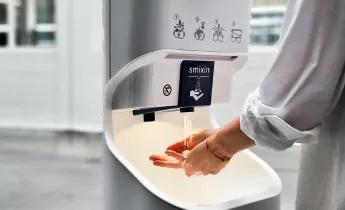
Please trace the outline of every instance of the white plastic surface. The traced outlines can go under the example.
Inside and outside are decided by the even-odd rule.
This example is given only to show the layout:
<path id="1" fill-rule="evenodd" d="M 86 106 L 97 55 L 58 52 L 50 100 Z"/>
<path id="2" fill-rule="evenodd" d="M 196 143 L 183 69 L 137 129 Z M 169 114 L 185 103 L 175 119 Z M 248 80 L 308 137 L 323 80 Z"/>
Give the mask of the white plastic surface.
<path id="1" fill-rule="evenodd" d="M 165 148 L 170 144 L 184 136 L 183 121 L 185 115 L 178 112 L 167 112 L 157 113 L 155 122 L 143 123 L 143 116 L 133 116 L 131 111 L 126 111 L 113 111 L 111 115 L 105 117 L 112 127 L 106 128 L 106 137 L 109 148 L 114 154 L 148 190 L 167 202 L 184 209 L 202 209 L 223 210 L 237 207 L 273 197 L 279 194 L 281 190 L 281 184 L 279 179 L 275 172 L 257 157 L 248 151 L 241 152 L 234 157 L 226 168 L 219 174 L 215 176 L 199 177 L 187 178 L 182 170 L 160 168 L 153 166 L 151 161 L 148 159 L 151 154 L 156 153 L 164 154 Z M 208 128 L 213 127 L 210 123 L 209 108 L 198 108 L 192 115 L 193 129 Z"/>

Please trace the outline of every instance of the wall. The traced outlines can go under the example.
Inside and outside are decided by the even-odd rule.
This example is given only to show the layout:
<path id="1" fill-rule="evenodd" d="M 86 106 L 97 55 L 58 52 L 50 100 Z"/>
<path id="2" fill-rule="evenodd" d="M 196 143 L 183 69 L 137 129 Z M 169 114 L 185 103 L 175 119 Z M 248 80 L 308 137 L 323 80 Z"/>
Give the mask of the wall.
<path id="1" fill-rule="evenodd" d="M 55 103 L 54 96 L 56 85 L 55 75 L 58 70 L 57 55 L 56 50 L 45 50 L 38 52 L 33 52 L 30 50 L 13 51 L 8 50 L 4 51 L 0 51 L 0 74 L 1 72 L 0 81 L 1 86 L 0 91 L 0 127 L 33 127 L 40 124 L 43 127 L 54 127 L 55 122 L 59 122 L 60 120 L 56 114 L 58 111 L 59 102 Z"/>
<path id="2" fill-rule="evenodd" d="M 23 128 L 57 130 L 72 130 L 98 132 L 102 131 L 102 66 L 101 43 L 102 37 L 101 24 L 101 5 L 99 1 L 87 0 L 57 0 L 58 44 L 56 49 L 0 49 L 0 128 Z"/>
<path id="3" fill-rule="evenodd" d="M 71 36 L 70 45 L 73 46 L 73 57 L 71 57 L 71 69 L 73 69 L 70 75 L 71 78 L 72 86 L 70 114 L 73 120 L 72 127 L 74 130 L 102 131 L 102 120 L 103 82 L 102 31 L 102 5 L 93 0 L 73 0 L 71 2 L 73 10 L 72 19 Z"/>

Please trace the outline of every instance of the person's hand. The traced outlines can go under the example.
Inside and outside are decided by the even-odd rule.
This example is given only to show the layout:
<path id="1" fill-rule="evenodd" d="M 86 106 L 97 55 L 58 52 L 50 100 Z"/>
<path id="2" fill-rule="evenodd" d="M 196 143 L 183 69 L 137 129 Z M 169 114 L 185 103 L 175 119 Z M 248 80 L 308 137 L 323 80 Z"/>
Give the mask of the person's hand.
<path id="1" fill-rule="evenodd" d="M 183 164 L 186 156 L 187 156 L 188 151 L 187 151 L 182 154 L 172 151 L 167 150 L 165 153 L 167 154 L 165 155 L 159 155 L 157 154 L 151 155 L 149 159 L 152 161 L 155 166 L 178 169 L 183 168 Z"/>
<path id="2" fill-rule="evenodd" d="M 167 151 L 168 150 L 174 151 L 181 154 L 185 151 L 187 151 L 192 150 L 195 146 L 204 141 L 210 136 L 215 134 L 218 131 L 214 129 L 203 129 L 194 132 L 188 136 L 167 147 Z"/>
<path id="3" fill-rule="evenodd" d="M 184 160 L 183 166 L 185 173 L 188 177 L 195 175 L 201 175 L 205 176 L 210 175 L 215 175 L 219 173 L 229 162 L 230 158 L 226 158 L 218 156 L 212 149 L 210 146 L 210 142 L 214 142 L 216 138 L 220 138 L 218 134 L 214 134 L 201 143 L 196 146 L 193 150 L 191 150 Z"/>
<path id="4" fill-rule="evenodd" d="M 197 138 L 193 140 L 192 135 L 191 136 L 168 147 L 165 155 L 152 155 L 150 158 L 156 166 L 172 168 L 183 168 L 187 176 L 198 175 L 214 175 L 219 173 L 227 164 L 232 156 L 238 152 L 255 145 L 255 142 L 243 133 L 240 128 L 240 121 L 239 118 L 229 124 L 218 130 L 207 134 L 210 135 L 197 135 Z M 201 136 L 207 138 L 199 138 Z M 189 153 L 188 149 L 192 149 Z"/>
<path id="5" fill-rule="evenodd" d="M 229 160 L 223 160 L 214 153 L 210 147 L 210 142 L 214 142 L 216 138 L 222 138 L 214 132 L 213 133 L 202 131 L 197 133 L 196 132 L 196 136 L 191 135 L 184 140 L 182 140 L 172 145 L 166 150 L 165 155 L 152 155 L 150 159 L 156 167 L 157 166 L 169 168 L 175 168 L 177 169 L 182 168 L 185 170 L 185 174 L 189 177 L 195 175 L 215 175 L 219 173 L 227 164 Z M 184 144 L 182 141 L 188 140 L 191 142 L 192 151 L 184 150 Z"/>
<path id="6" fill-rule="evenodd" d="M 165 167 L 170 168 L 174 168 L 178 169 L 183 167 L 183 164 L 182 164 L 189 152 L 189 150 L 191 150 L 197 145 L 205 140 L 210 136 L 216 133 L 216 130 L 212 129 L 204 129 L 195 132 L 188 136 L 167 147 L 165 154 L 167 155 L 156 155 L 158 154 L 151 155 L 149 159 L 152 161 L 155 166 Z"/>
<path id="7" fill-rule="evenodd" d="M 228 163 L 233 156 L 237 153 L 243 150 L 255 145 L 255 142 L 251 139 L 241 130 L 240 125 L 240 119 L 238 118 L 232 122 L 220 129 L 214 134 L 210 136 L 204 141 L 196 146 L 184 159 L 183 167 L 187 176 L 191 176 L 195 174 L 199 175 L 198 174 L 206 176 L 211 174 L 214 175 L 218 174 Z"/>

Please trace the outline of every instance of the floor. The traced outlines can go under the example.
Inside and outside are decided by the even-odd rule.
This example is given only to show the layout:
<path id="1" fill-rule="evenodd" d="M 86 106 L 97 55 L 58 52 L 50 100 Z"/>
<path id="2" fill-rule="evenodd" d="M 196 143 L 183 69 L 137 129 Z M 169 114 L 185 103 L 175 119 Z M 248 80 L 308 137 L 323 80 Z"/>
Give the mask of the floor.
<path id="1" fill-rule="evenodd" d="M 73 159 L 64 159 L 42 155 L 12 154 L 0 154 L 0 209 L 3 210 L 90 210 L 103 209 L 103 185 L 102 164 L 98 161 L 85 161 Z"/>

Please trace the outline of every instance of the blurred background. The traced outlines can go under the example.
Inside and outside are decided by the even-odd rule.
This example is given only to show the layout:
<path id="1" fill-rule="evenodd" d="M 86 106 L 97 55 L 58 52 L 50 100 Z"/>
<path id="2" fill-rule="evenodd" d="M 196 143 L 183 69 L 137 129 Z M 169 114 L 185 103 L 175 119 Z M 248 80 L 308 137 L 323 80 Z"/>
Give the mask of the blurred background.
<path id="1" fill-rule="evenodd" d="M 103 209 L 103 180 L 102 155 L 103 151 L 102 130 L 103 65 L 102 44 L 102 4 L 100 0 L 0 0 L 0 177 L 0 210 L 29 210 L 52 209 L 56 210 Z M 276 54 L 280 28 L 284 15 L 286 0 L 253 0 L 251 24 L 251 41 L 249 62 L 235 77 L 231 103 L 212 106 L 219 124 L 224 124 L 240 114 L 242 105 L 248 93 L 258 85 L 269 69 Z M 283 182 L 282 209 L 293 209 L 297 179 L 299 144 L 288 151 L 278 153 L 255 147 L 253 151 L 266 161 L 278 172 Z"/>

